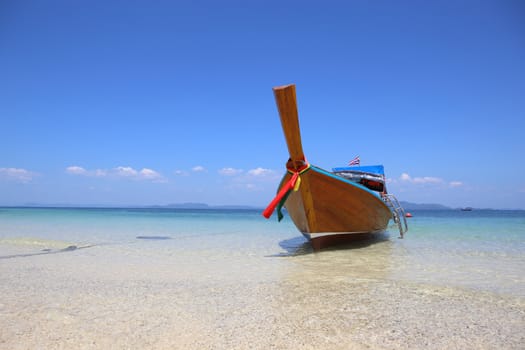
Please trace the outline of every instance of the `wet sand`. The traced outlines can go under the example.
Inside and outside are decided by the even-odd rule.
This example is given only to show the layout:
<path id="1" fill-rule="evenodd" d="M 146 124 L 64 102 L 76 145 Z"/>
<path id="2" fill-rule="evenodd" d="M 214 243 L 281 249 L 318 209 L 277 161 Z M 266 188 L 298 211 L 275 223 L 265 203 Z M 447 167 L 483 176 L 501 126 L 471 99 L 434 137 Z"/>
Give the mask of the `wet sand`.
<path id="1" fill-rule="evenodd" d="M 43 255 L 23 256 L 0 260 L 0 349 L 295 349 L 523 349 L 525 345 L 525 300 L 518 296 L 496 294 L 443 285 L 435 285 L 391 279 L 388 269 L 381 261 L 367 260 L 368 254 L 349 251 L 355 257 L 353 264 L 335 264 L 330 252 L 281 257 L 240 251 L 223 254 L 208 250 L 190 252 L 162 250 L 156 252 L 131 245 L 125 248 L 107 245 Z M 0 246 L 0 255 L 14 255 L 13 249 Z"/>

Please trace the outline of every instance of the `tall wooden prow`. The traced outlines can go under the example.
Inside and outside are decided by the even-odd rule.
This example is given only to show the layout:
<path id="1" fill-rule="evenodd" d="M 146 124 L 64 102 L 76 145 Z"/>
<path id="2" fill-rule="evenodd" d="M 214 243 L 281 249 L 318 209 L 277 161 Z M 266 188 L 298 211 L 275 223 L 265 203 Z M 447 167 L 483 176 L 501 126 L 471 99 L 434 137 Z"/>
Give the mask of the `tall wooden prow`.
<path id="1" fill-rule="evenodd" d="M 296 99 L 296 92 L 295 85 L 292 84 L 283 86 L 275 87 L 273 89 L 281 121 L 281 123 L 286 140 L 290 158 L 287 168 L 289 168 L 297 170 L 305 166 L 306 162 L 302 146 Z"/>
<path id="2" fill-rule="evenodd" d="M 296 90 L 294 84 L 282 86 L 272 88 L 273 89 L 279 114 L 290 157 L 286 165 L 289 174 L 287 180 L 286 185 L 282 187 L 277 196 L 267 209 L 263 215 L 267 217 L 278 202 L 287 197 L 285 194 L 293 188 L 301 199 L 300 204 L 304 213 L 303 230 L 315 230 L 317 227 L 315 211 L 313 209 L 313 202 L 308 178 L 303 176 L 301 179 L 299 175 L 308 170 L 310 166 L 307 162 L 303 151 L 300 130 L 296 97 Z"/>

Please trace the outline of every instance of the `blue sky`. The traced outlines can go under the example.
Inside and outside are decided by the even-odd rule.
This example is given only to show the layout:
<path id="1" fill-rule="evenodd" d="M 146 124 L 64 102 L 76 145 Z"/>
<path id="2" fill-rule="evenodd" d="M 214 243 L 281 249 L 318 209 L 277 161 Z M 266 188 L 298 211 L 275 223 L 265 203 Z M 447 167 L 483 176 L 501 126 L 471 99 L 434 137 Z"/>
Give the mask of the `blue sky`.
<path id="1" fill-rule="evenodd" d="M 345 164 L 358 154 L 363 164 L 384 164 L 391 192 L 401 200 L 423 203 L 439 203 L 454 207 L 525 208 L 525 140 L 525 4 L 521 1 L 216 1 L 6 1 L 0 3 L 0 205 L 21 205 L 29 203 L 91 205 L 141 205 L 195 202 L 265 206 L 273 197 L 288 157 L 271 87 L 296 83 L 304 152 L 311 163 L 327 169 Z"/>

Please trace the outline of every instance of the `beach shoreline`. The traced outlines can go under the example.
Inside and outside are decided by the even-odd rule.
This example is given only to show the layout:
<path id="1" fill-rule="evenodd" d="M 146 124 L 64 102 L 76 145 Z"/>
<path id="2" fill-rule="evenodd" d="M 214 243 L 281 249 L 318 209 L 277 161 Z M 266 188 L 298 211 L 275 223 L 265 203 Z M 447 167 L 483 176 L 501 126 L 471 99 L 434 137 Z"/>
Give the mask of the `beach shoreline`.
<path id="1" fill-rule="evenodd" d="M 216 349 L 402 349 L 484 348 L 517 349 L 524 345 L 525 301 L 522 297 L 406 281 L 392 280 L 379 275 L 367 277 L 349 274 L 322 264 L 314 268 L 310 260 L 318 260 L 320 255 L 276 257 L 238 253 L 236 257 L 226 259 L 203 252 L 200 259 L 185 254 L 155 256 L 133 253 L 110 246 L 95 246 L 88 249 L 0 260 L 0 315 L 0 349 L 60 348 L 77 349 L 95 348 Z"/>

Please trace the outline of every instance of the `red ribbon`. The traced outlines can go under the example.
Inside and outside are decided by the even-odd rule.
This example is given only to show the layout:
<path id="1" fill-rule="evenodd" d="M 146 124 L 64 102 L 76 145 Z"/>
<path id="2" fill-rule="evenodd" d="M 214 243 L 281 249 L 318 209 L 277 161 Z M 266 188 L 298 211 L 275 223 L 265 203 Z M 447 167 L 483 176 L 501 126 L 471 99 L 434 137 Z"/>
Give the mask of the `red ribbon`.
<path id="1" fill-rule="evenodd" d="M 275 197 L 263 212 L 263 216 L 268 219 L 273 213 L 278 206 L 279 208 L 279 221 L 283 218 L 280 210 L 286 200 L 288 195 L 293 189 L 297 190 L 301 184 L 297 182 L 300 181 L 299 176 L 303 173 L 310 169 L 310 165 L 303 159 L 302 164 L 299 168 L 293 168 L 293 163 L 290 159 L 287 164 L 287 171 L 292 174 L 291 178 L 283 185 Z"/>
<path id="2" fill-rule="evenodd" d="M 278 204 L 288 193 L 290 191 L 294 188 L 298 178 L 299 178 L 299 171 L 295 171 L 292 176 L 287 182 L 287 183 L 283 185 L 275 197 L 263 212 L 263 216 L 268 219 L 270 218 Z"/>

